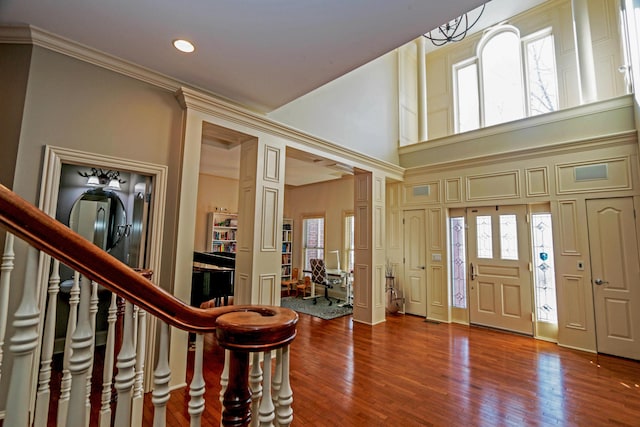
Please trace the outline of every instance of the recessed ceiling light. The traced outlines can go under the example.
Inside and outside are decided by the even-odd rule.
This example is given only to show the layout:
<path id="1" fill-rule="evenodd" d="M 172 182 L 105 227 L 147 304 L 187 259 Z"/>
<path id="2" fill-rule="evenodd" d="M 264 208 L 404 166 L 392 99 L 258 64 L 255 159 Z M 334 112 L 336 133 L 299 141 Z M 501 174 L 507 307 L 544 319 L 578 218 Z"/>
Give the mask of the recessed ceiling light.
<path id="1" fill-rule="evenodd" d="M 182 39 L 178 39 L 173 41 L 173 43 L 174 47 L 182 52 L 189 53 L 193 52 L 195 49 L 194 45 L 190 42 L 186 40 Z"/>

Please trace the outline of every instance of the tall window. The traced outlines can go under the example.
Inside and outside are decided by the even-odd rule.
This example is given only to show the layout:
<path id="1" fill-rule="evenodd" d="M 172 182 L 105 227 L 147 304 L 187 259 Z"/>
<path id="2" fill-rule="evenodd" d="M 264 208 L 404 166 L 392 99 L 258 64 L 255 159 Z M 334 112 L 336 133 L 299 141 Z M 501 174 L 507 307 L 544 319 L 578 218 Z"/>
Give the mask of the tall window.
<path id="1" fill-rule="evenodd" d="M 354 229 L 355 221 L 355 217 L 353 213 L 345 214 L 344 227 L 344 251 L 346 258 L 346 263 L 345 267 L 347 272 L 352 272 L 354 267 L 355 245 Z"/>
<path id="2" fill-rule="evenodd" d="M 489 31 L 480 41 L 476 57 L 470 58 L 453 65 L 452 73 L 454 82 L 455 124 L 458 133 L 519 119 L 526 117 L 558 110 L 558 96 L 554 44 L 553 36 L 549 28 L 521 39 L 517 28 L 505 24 Z"/>
<path id="3" fill-rule="evenodd" d="M 466 276 L 466 256 L 465 233 L 465 218 L 461 216 L 450 218 L 450 250 L 453 302 L 453 306 L 459 308 L 467 308 Z"/>
<path id="4" fill-rule="evenodd" d="M 309 270 L 311 269 L 310 260 L 315 258 L 324 259 L 324 217 L 317 217 L 313 218 L 303 218 L 303 240 L 304 262 L 304 269 Z"/>

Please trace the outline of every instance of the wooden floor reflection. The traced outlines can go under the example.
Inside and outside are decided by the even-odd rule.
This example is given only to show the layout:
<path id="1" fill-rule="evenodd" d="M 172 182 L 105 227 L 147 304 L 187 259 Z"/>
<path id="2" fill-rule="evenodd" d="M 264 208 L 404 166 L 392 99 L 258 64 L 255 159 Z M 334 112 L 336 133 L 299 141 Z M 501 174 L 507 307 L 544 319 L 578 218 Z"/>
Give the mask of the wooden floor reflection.
<path id="1" fill-rule="evenodd" d="M 561 348 L 554 344 L 517 335 L 474 327 L 429 323 L 420 318 L 400 315 L 388 317 L 387 322 L 374 327 L 353 323 L 350 316 L 328 321 L 301 314 L 297 337 L 292 346 L 291 383 L 294 393 L 294 426 L 556 426 L 640 425 L 640 362 Z M 207 372 L 207 412 L 203 420 L 203 426 L 219 426 L 218 382 L 221 369 L 222 353 L 210 335 L 206 340 L 205 365 Z M 172 392 L 169 408 L 168 425 L 188 425 L 187 406 L 188 396 L 183 389 Z M 146 396 L 146 409 L 150 411 L 150 396 Z M 145 418 L 151 425 L 151 416 L 149 412 Z"/>

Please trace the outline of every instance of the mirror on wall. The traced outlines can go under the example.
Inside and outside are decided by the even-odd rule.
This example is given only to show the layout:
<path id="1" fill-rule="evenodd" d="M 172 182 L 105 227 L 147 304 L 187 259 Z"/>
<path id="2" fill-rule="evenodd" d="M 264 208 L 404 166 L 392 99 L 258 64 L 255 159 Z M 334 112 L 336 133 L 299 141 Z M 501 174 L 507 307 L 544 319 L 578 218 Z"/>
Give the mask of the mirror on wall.
<path id="1" fill-rule="evenodd" d="M 130 228 L 127 224 L 126 212 L 124 204 L 117 194 L 112 191 L 106 191 L 101 188 L 96 188 L 84 192 L 73 204 L 69 219 L 69 227 L 107 252 L 111 251 L 123 237 L 129 234 Z"/>

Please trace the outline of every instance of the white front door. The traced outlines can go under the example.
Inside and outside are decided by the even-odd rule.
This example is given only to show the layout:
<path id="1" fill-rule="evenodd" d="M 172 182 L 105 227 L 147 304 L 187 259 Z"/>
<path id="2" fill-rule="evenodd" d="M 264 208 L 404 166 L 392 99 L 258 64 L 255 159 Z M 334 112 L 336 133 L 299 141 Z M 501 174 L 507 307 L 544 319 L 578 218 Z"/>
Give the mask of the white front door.
<path id="1" fill-rule="evenodd" d="M 640 360 L 640 271 L 637 234 L 634 216 L 634 204 L 631 198 L 587 200 L 587 212 L 590 250 L 591 254 L 591 273 L 595 308 L 597 347 L 598 352 Z"/>
<path id="2" fill-rule="evenodd" d="M 470 264 L 469 273 L 469 314 L 471 323 L 533 335 L 531 276 L 529 270 L 531 256 L 525 206 L 494 206 L 468 209 L 468 252 Z"/>
<path id="3" fill-rule="evenodd" d="M 404 211 L 404 260 L 405 278 L 404 282 L 405 304 L 405 312 L 411 314 L 422 316 L 427 316 L 426 309 L 427 309 L 426 298 L 426 273 L 425 269 L 426 259 L 425 211 L 421 209 L 419 210 L 408 210 Z"/>

